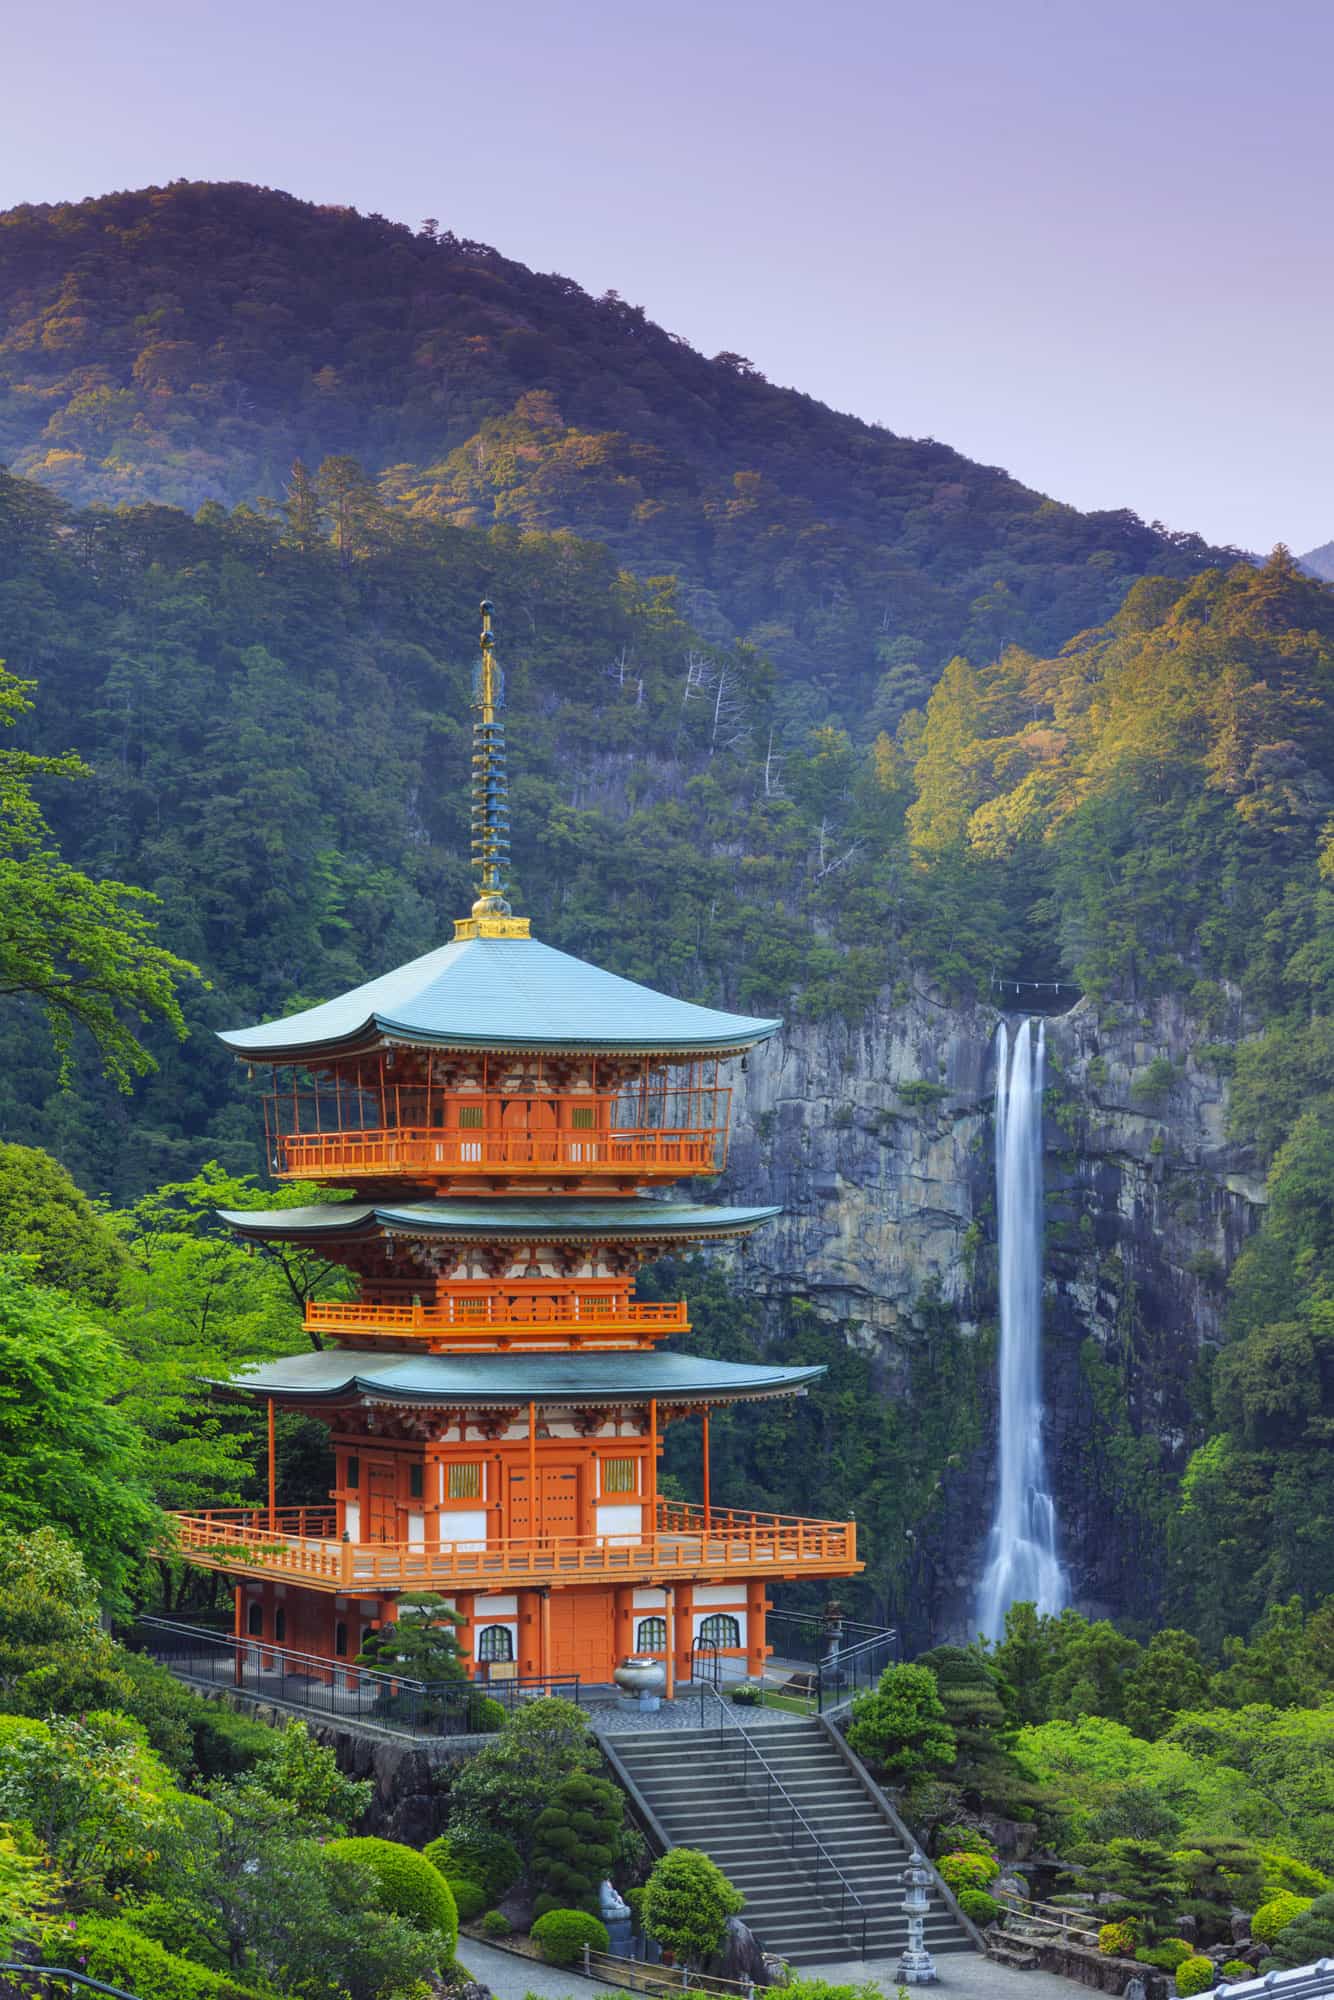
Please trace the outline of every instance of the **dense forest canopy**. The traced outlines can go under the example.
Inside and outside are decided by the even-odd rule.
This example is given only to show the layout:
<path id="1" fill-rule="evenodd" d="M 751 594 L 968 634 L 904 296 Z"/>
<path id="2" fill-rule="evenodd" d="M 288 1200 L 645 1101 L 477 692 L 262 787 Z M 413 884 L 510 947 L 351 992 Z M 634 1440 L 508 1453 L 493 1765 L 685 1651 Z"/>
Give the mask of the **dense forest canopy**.
<path id="1" fill-rule="evenodd" d="M 76 502 L 230 504 L 283 493 L 293 458 L 355 457 L 395 503 L 417 517 L 466 526 L 572 531 L 602 542 L 639 575 L 678 574 L 690 620 L 710 642 L 749 638 L 813 706 L 863 713 L 874 689 L 894 716 L 926 694 L 941 663 L 957 648 L 980 660 L 1011 640 L 1044 652 L 1111 613 L 1131 579 L 1150 571 L 1185 576 L 1219 556 L 1196 537 L 1147 527 L 1128 511 L 1083 515 L 933 441 L 905 439 L 769 383 L 737 354 L 707 359 L 611 292 L 598 300 L 561 275 L 539 275 L 482 244 L 244 185 L 178 184 L 71 204 L 20 207 L 0 217 L 0 459 Z"/>

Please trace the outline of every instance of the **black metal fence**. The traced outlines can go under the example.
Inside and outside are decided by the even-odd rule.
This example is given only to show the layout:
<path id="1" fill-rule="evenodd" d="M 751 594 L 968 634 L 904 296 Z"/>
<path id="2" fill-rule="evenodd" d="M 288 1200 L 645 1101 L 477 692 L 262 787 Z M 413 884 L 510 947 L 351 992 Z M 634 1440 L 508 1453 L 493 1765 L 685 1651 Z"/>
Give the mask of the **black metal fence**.
<path id="1" fill-rule="evenodd" d="M 153 1617 L 142 1617 L 131 1630 L 127 1643 L 147 1653 L 185 1679 L 218 1687 L 234 1687 L 331 1720 L 364 1723 L 401 1733 L 436 1737 L 485 1732 L 499 1726 L 505 1712 L 542 1695 L 556 1695 L 580 1703 L 580 1676 L 524 1677 L 488 1682 L 424 1682 L 235 1635 Z"/>
<path id="2" fill-rule="evenodd" d="M 884 1668 L 898 1663 L 902 1657 L 897 1627 L 882 1628 L 826 1613 L 794 1613 L 774 1609 L 767 1615 L 766 1634 L 775 1663 L 790 1664 L 792 1692 L 808 1692 L 818 1713 L 841 1705 L 858 1692 L 875 1687 Z"/>

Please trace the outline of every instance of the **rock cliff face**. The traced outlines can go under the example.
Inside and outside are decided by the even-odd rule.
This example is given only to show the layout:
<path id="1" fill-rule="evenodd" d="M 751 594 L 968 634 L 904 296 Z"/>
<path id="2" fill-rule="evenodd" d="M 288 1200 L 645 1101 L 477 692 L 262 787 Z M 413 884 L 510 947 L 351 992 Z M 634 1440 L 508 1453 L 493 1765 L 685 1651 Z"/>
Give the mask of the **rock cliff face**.
<path id="1" fill-rule="evenodd" d="M 1047 1019 L 1045 1365 L 1048 1447 L 1061 1517 L 1063 1551 L 1081 1608 L 1131 1613 L 1148 1608 L 1161 1581 L 1164 1507 L 1188 1447 L 1192 1382 L 1203 1346 L 1219 1335 L 1225 1271 L 1260 1214 L 1264 1188 L 1225 1133 L 1226 1087 L 1184 1006 L 1168 998 L 1144 1007 L 1078 1005 Z M 758 1233 L 739 1261 L 738 1279 L 761 1298 L 776 1336 L 786 1302 L 801 1297 L 869 1357 L 880 1394 L 904 1393 L 905 1355 L 920 1338 L 919 1301 L 937 1287 L 976 1351 L 989 1416 L 987 1437 L 966 1464 L 944 1468 L 939 1504 L 920 1530 L 910 1622 L 937 1637 L 965 1630 L 990 1516 L 994 1476 L 995 1215 L 991 1102 L 996 1008 L 949 1006 L 926 990 L 897 990 L 857 1024 L 794 1024 L 750 1058 L 737 1090 L 728 1190 L 737 1199 L 782 1202 L 783 1218 Z"/>

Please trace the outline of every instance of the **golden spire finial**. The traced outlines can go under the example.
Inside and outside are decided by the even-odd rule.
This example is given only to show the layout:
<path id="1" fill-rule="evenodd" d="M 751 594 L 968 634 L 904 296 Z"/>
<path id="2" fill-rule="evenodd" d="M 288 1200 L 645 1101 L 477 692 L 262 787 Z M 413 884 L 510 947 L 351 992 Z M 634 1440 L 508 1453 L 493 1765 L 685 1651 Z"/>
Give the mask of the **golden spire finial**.
<path id="1" fill-rule="evenodd" d="M 474 671 L 472 706 L 474 711 L 472 772 L 471 859 L 478 872 L 478 894 L 469 918 L 455 921 L 455 939 L 479 937 L 528 937 L 529 919 L 514 917 L 504 893 L 510 852 L 505 740 L 500 714 L 504 704 L 504 676 L 495 655 L 491 601 L 481 601 L 480 657 Z"/>

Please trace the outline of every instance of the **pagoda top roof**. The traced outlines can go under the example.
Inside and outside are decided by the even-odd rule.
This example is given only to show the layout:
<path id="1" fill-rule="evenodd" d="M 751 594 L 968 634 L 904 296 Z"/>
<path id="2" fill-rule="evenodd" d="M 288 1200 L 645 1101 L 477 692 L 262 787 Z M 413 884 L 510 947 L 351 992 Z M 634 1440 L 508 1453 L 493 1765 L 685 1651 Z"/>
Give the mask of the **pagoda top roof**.
<path id="1" fill-rule="evenodd" d="M 304 1352 L 253 1366 L 213 1383 L 214 1387 L 291 1404 L 389 1404 L 504 1409 L 527 1404 L 619 1404 L 627 1401 L 712 1402 L 797 1395 L 826 1372 L 824 1366 L 780 1367 L 769 1364 L 739 1364 L 676 1353 L 422 1355 L 330 1349 Z"/>
<path id="2" fill-rule="evenodd" d="M 366 1053 L 387 1044 L 463 1049 L 667 1054 L 736 1053 L 771 1037 L 781 1021 L 736 1015 L 675 998 L 596 967 L 527 936 L 475 936 L 455 940 L 334 999 L 279 1020 L 220 1033 L 219 1039 L 240 1058 L 283 1063 Z"/>
<path id="3" fill-rule="evenodd" d="M 431 1200 L 401 1205 L 331 1202 L 272 1210 L 217 1211 L 221 1219 L 240 1234 L 260 1239 L 302 1241 L 384 1235 L 466 1241 L 553 1241 L 562 1239 L 668 1241 L 744 1234 L 781 1213 L 780 1207 L 744 1208 L 661 1201 L 633 1196 L 611 1201 L 478 1199 L 473 1201 Z"/>

